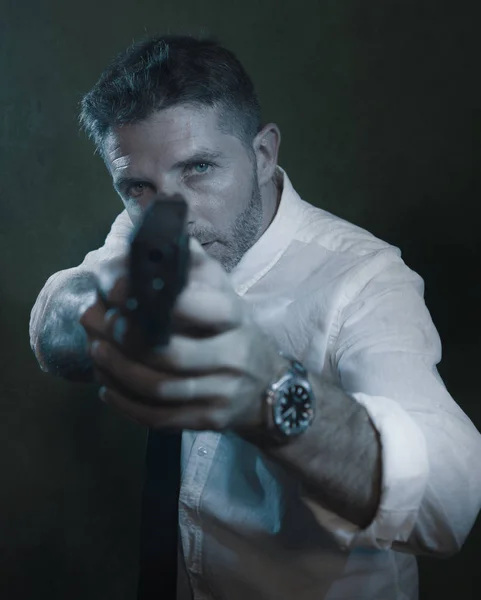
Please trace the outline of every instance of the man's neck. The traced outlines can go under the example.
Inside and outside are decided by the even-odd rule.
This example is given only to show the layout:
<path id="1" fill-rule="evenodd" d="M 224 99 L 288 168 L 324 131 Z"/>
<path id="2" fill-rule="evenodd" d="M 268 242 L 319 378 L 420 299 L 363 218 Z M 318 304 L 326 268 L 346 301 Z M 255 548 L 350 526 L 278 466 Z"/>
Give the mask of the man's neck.
<path id="1" fill-rule="evenodd" d="M 263 220 L 260 238 L 271 224 L 275 217 L 280 203 L 282 192 L 282 187 L 279 183 L 276 177 L 274 177 L 269 184 L 269 188 L 264 199 L 263 214 Z"/>

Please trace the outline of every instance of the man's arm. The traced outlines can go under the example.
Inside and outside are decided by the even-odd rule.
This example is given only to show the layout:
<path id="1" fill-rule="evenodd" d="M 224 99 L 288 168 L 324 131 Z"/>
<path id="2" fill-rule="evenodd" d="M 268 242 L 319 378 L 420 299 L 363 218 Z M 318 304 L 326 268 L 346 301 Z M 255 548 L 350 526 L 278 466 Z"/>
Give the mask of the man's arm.
<path id="1" fill-rule="evenodd" d="M 379 505 L 381 488 L 381 449 L 379 435 L 372 423 L 365 408 L 346 395 L 340 388 L 325 381 L 317 375 L 310 374 L 309 378 L 317 404 L 315 419 L 306 433 L 284 445 L 273 444 L 259 438 L 254 442 L 269 456 L 281 464 L 302 482 L 303 488 L 312 499 L 349 522 L 363 529 L 367 527 L 373 520 Z"/>
<path id="2" fill-rule="evenodd" d="M 125 210 L 115 220 L 103 246 L 87 254 L 80 266 L 55 273 L 50 277 L 41 291 L 31 312 L 30 325 L 30 344 L 43 371 L 74 381 L 92 381 L 91 361 L 87 351 L 87 338 L 85 330 L 79 322 L 80 315 L 96 300 L 97 278 L 101 265 L 116 259 L 127 251 L 132 224 Z"/>
<path id="3" fill-rule="evenodd" d="M 299 481 L 302 497 L 320 523 L 345 547 L 365 546 L 438 556 L 448 556 L 459 551 L 474 523 L 481 507 L 481 436 L 468 418 L 450 396 L 436 370 L 441 354 L 440 341 L 422 298 L 422 280 L 407 268 L 400 260 L 391 264 L 370 281 L 361 282 L 361 291 L 341 312 L 338 335 L 329 359 L 340 387 L 325 383 L 320 375 L 311 371 L 309 378 L 317 398 L 318 408 L 315 422 L 305 434 L 283 447 L 256 440 L 258 444 L 268 456 L 284 465 Z"/>
<path id="4" fill-rule="evenodd" d="M 56 273 L 47 283 L 32 312 L 30 324 L 31 345 L 42 371 L 74 381 L 92 381 L 92 369 L 91 360 L 88 354 L 86 332 L 78 320 L 87 307 L 95 302 L 97 285 L 95 275 L 91 272 L 76 268 Z"/>

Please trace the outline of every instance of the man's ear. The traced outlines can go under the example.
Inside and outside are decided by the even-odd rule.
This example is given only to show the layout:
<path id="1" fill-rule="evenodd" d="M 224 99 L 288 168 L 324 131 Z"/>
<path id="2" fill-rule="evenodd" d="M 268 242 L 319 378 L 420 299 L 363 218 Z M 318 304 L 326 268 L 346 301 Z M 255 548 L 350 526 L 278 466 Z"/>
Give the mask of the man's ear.
<path id="1" fill-rule="evenodd" d="M 271 181 L 277 165 L 278 155 L 281 139 L 280 131 L 277 125 L 273 123 L 268 123 L 256 136 L 253 143 L 253 147 L 257 164 L 257 171 L 259 186 L 261 187 Z"/>

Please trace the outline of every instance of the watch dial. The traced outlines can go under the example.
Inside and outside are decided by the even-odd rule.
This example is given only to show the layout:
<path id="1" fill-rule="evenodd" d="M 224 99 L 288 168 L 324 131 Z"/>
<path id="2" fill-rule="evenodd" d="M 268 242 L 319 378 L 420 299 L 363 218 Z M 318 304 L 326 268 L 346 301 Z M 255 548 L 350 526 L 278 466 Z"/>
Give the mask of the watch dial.
<path id="1" fill-rule="evenodd" d="M 313 413 L 311 399 L 307 390 L 302 385 L 292 385 L 282 393 L 276 406 L 275 419 L 277 426 L 283 431 L 285 435 L 292 435 L 300 432 L 304 430 L 310 422 Z"/>

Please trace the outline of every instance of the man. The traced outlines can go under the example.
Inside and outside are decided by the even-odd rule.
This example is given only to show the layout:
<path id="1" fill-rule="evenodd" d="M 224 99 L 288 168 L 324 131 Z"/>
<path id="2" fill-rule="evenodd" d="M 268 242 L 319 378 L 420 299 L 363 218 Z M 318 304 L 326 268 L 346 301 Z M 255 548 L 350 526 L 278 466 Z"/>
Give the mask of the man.
<path id="1" fill-rule="evenodd" d="M 251 81 L 234 55 L 213 41 L 170 35 L 143 41 L 117 57 L 83 101 L 81 121 L 103 158 L 125 208 L 114 223 L 103 247 L 88 254 L 81 265 L 50 277 L 31 312 L 31 342 L 42 369 L 72 380 L 95 380 L 102 383 L 101 398 L 142 425 L 165 431 L 182 431 L 182 483 L 178 502 L 181 552 L 178 598 L 208 598 L 236 600 L 403 599 L 417 599 L 416 555 L 448 556 L 460 550 L 481 506 L 480 434 L 448 393 L 435 367 L 441 356 L 440 341 L 423 300 L 423 281 L 402 262 L 399 251 L 363 230 L 301 200 L 277 160 L 281 134 L 275 124 L 261 125 L 259 107 Z M 173 312 L 177 323 L 197 326 L 203 337 L 176 332 L 166 348 L 154 350 L 142 365 L 129 357 L 125 333 L 133 325 L 120 315 L 125 307 L 124 271 L 131 230 L 152 200 L 160 195 L 182 194 L 188 203 L 192 258 L 188 283 Z M 276 388 L 285 378 L 289 386 Z"/>

